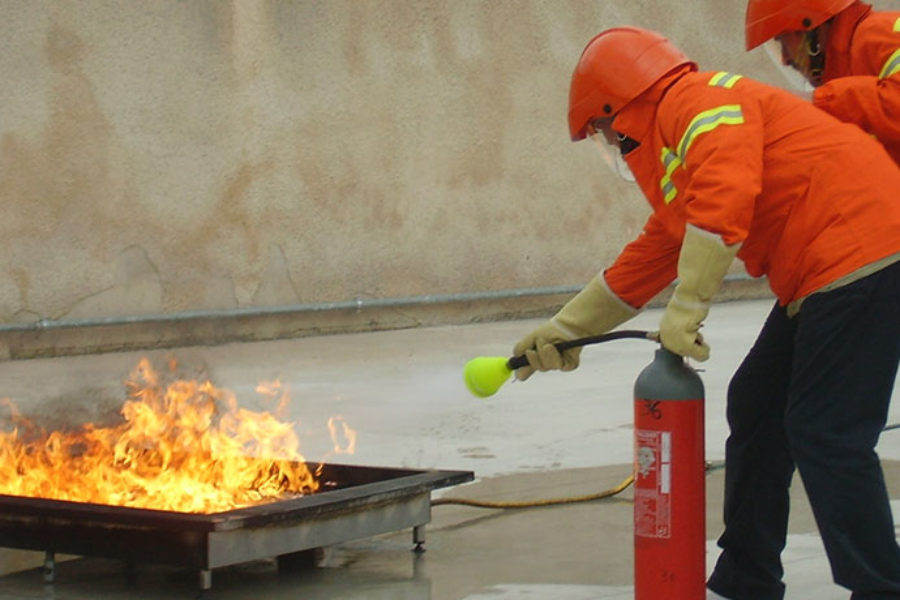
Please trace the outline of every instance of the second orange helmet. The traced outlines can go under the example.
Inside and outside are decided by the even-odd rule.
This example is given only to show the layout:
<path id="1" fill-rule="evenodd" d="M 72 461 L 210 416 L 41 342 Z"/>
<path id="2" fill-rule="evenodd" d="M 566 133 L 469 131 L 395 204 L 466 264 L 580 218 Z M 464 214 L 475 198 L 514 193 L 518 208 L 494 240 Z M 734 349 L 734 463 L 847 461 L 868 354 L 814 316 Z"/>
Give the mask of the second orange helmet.
<path id="1" fill-rule="evenodd" d="M 745 22 L 745 37 L 746 49 L 750 50 L 783 33 L 790 31 L 803 31 L 815 28 L 859 0 L 748 0 Z"/>

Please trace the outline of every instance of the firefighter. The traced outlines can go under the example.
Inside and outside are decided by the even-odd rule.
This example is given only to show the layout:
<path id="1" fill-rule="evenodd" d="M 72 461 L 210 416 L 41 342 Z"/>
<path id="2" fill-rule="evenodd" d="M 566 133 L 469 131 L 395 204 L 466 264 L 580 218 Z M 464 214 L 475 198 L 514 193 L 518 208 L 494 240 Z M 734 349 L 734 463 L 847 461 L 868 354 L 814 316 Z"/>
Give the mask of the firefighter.
<path id="1" fill-rule="evenodd" d="M 710 351 L 699 330 L 735 256 L 752 276 L 765 276 L 778 302 L 743 364 L 760 373 L 752 403 L 726 408 L 731 432 L 726 449 L 726 519 L 719 561 L 707 584 L 710 590 L 732 600 L 781 600 L 784 594 L 780 556 L 786 537 L 788 490 L 795 467 L 806 487 L 837 583 L 853 591 L 854 600 L 900 598 L 900 559 L 888 497 L 875 446 L 886 419 L 900 353 L 900 172 L 879 142 L 853 125 L 845 124 L 787 92 L 729 72 L 705 72 L 661 35 L 641 28 L 619 27 L 599 33 L 584 49 L 571 79 L 568 120 L 572 140 L 592 139 L 603 149 L 611 147 L 640 187 L 653 210 L 640 235 L 624 247 L 616 259 L 555 314 L 516 344 L 514 354 L 524 354 L 530 364 L 515 373 L 523 381 L 536 371 L 576 369 L 580 350 L 557 351 L 554 342 L 604 333 L 627 321 L 677 277 L 678 281 L 660 323 L 661 342 L 669 350 L 702 362 Z"/>
<path id="2" fill-rule="evenodd" d="M 900 164 L 900 44 L 900 11 L 891 12 L 873 11 L 870 5 L 858 0 L 749 0 L 746 9 L 745 38 L 747 51 L 763 45 L 789 78 L 797 74 L 813 87 L 811 99 L 816 106 L 843 121 L 856 124 L 882 142 L 897 164 Z"/>
<path id="3" fill-rule="evenodd" d="M 745 36 L 747 51 L 762 45 L 796 89 L 812 90 L 801 94 L 823 110 L 843 121 L 856 124 L 881 142 L 896 163 L 900 165 L 900 124 L 892 117 L 900 108 L 900 12 L 874 12 L 868 4 L 854 0 L 749 0 L 746 9 Z M 732 426 L 725 454 L 731 457 L 732 468 L 726 479 L 724 518 L 726 522 L 741 522 L 749 491 L 757 482 L 753 469 L 735 466 L 746 464 L 753 437 L 759 435 L 757 428 L 741 426 L 753 421 L 758 412 L 759 382 L 767 380 L 771 366 L 781 362 L 779 351 L 770 345 L 768 352 L 764 347 L 756 347 L 733 376 L 728 391 L 728 410 Z M 719 541 L 725 550 L 712 578 L 712 585 L 731 577 L 740 556 L 755 556 L 740 546 L 735 536 L 726 536 Z M 752 558 L 748 563 L 759 561 L 758 570 L 767 562 L 769 574 L 780 577 L 783 568 L 770 549 L 766 559 Z M 787 516 L 785 510 L 777 528 L 768 533 L 774 539 L 783 539 L 781 520 Z M 779 310 L 776 304 L 769 319 L 775 322 Z M 895 592 L 881 595 L 859 597 L 897 597 Z M 842 564 L 839 553 L 835 553 L 833 564 Z M 841 580 L 836 569 L 834 579 Z M 797 75 L 804 85 L 797 85 Z M 730 589 L 723 581 L 722 588 Z"/>

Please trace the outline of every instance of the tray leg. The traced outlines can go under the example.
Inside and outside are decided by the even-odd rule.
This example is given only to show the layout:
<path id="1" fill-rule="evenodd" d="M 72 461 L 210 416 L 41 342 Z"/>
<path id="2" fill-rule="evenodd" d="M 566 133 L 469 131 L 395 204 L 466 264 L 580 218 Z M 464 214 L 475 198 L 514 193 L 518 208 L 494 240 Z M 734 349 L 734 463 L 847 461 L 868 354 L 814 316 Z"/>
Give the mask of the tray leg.
<path id="1" fill-rule="evenodd" d="M 208 569 L 204 569 L 199 571 L 199 585 L 201 590 L 204 591 L 211 589 L 212 585 L 212 571 Z"/>
<path id="2" fill-rule="evenodd" d="M 43 581 L 48 584 L 52 584 L 55 582 L 56 574 L 56 567 L 55 552 L 47 550 L 45 553 L 44 561 L 42 569 Z"/>
<path id="3" fill-rule="evenodd" d="M 425 525 L 424 524 L 413 527 L 413 542 L 414 546 L 413 551 L 417 553 L 425 553 L 425 546 L 424 548 L 425 541 Z"/>

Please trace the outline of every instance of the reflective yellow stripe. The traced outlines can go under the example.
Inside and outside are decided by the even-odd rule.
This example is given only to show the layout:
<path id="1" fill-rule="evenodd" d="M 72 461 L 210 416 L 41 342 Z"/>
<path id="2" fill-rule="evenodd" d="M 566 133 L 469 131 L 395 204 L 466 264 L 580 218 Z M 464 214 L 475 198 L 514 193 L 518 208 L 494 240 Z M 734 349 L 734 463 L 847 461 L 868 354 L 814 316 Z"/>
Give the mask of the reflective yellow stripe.
<path id="1" fill-rule="evenodd" d="M 732 88 L 738 80 L 742 78 L 742 76 L 723 71 L 717 73 L 709 80 L 708 85 L 710 86 L 717 87 Z"/>
<path id="2" fill-rule="evenodd" d="M 899 72 L 900 72 L 900 49 L 898 49 L 890 57 L 883 67 L 879 76 L 880 79 L 890 77 Z"/>
<path id="3" fill-rule="evenodd" d="M 665 204 L 669 204 L 677 195 L 678 191 L 671 179 L 671 176 L 675 169 L 679 167 L 682 163 L 674 151 L 664 146 L 661 153 L 661 161 L 665 169 L 665 174 L 660 181 L 660 186 Z"/>
<path id="4" fill-rule="evenodd" d="M 894 22 L 893 31 L 896 32 L 900 32 L 900 19 L 899 17 L 895 23 Z"/>
<path id="5" fill-rule="evenodd" d="M 690 147 L 699 135 L 711 131 L 720 125 L 736 125 L 744 122 L 741 106 L 737 104 L 720 106 L 700 113 L 692 120 L 677 147 L 677 154 L 681 161 L 686 163 L 686 154 Z"/>

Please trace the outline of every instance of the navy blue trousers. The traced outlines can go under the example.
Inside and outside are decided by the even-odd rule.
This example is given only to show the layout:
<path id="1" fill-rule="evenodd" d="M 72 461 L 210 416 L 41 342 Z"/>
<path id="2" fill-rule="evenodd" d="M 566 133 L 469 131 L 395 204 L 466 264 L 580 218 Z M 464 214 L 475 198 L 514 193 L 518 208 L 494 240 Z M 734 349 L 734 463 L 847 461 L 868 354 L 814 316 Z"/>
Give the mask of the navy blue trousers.
<path id="1" fill-rule="evenodd" d="M 775 305 L 751 350 L 730 382 L 727 400 L 727 415 L 730 431 L 726 444 L 724 531 L 717 543 L 722 550 L 707 586 L 731 600 L 783 600 L 785 590 L 780 556 L 786 541 L 789 507 L 789 487 L 796 469 L 807 493 L 836 583 L 852 591 L 851 600 L 900 599 L 900 555 L 881 466 L 875 448 L 885 424 L 900 357 L 900 262 L 837 290 L 812 295 L 805 300 L 798 315 L 788 319 L 784 308 Z"/>

